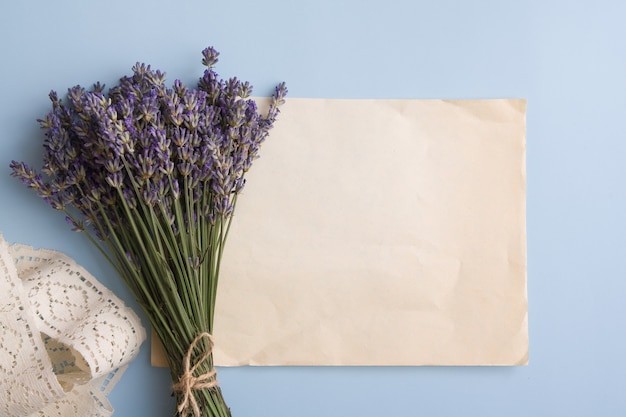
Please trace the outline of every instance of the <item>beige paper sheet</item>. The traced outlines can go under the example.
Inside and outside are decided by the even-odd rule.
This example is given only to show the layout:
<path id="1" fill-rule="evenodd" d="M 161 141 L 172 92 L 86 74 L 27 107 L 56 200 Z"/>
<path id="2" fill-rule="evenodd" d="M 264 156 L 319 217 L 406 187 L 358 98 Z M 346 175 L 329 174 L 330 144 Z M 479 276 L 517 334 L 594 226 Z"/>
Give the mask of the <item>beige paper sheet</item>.
<path id="1" fill-rule="evenodd" d="M 248 176 L 248 184 L 239 200 L 224 258 L 217 303 L 215 360 L 218 365 L 518 365 L 528 361 L 525 201 L 525 100 L 341 100 L 288 98 L 277 123 Z"/>

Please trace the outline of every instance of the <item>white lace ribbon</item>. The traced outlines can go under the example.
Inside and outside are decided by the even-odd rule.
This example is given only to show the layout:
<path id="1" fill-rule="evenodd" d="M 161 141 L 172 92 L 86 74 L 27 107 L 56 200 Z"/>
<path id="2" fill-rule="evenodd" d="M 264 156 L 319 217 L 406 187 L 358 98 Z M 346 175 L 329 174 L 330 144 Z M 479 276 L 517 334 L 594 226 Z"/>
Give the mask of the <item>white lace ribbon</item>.
<path id="1" fill-rule="evenodd" d="M 19 244 L 9 246 L 0 234 L 0 392 L 3 398 L 0 402 L 0 417 L 36 416 L 45 417 L 108 417 L 114 412 L 106 397 L 121 375 L 126 366 L 137 354 L 146 334 L 137 315 L 109 290 L 70 258 L 58 252 L 46 250 L 38 250 Z"/>

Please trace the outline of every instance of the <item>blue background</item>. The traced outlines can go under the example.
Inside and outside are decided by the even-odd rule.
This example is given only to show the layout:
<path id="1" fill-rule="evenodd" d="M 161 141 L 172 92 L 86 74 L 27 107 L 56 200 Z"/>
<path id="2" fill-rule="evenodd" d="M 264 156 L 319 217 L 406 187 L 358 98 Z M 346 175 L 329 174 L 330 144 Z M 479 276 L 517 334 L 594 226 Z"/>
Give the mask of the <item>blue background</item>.
<path id="1" fill-rule="evenodd" d="M 41 133 L 35 120 L 49 111 L 48 91 L 101 81 L 112 85 L 139 60 L 166 71 L 170 82 L 177 78 L 192 84 L 201 73 L 200 50 L 211 44 L 222 53 L 217 70 L 223 77 L 237 76 L 254 84 L 256 95 L 268 95 L 277 81 L 286 80 L 292 97 L 358 98 L 488 98 L 519 97 L 528 99 L 527 205 L 529 277 L 530 365 L 516 368 L 431 367 L 365 368 L 221 368 L 220 380 L 234 417 L 383 416 L 559 416 L 626 415 L 626 337 L 624 332 L 626 281 L 624 256 L 626 247 L 626 128 L 626 3 L 619 1 L 359 0 L 260 1 L 140 0 L 25 0 L 2 2 L 0 18 L 0 229 L 6 240 L 59 250 L 74 258 L 134 307 L 129 293 L 110 268 L 80 234 L 73 234 L 61 217 L 8 175 L 10 159 L 40 162 Z M 175 410 L 166 370 L 149 367 L 148 343 L 110 396 L 118 417 L 171 416 Z"/>

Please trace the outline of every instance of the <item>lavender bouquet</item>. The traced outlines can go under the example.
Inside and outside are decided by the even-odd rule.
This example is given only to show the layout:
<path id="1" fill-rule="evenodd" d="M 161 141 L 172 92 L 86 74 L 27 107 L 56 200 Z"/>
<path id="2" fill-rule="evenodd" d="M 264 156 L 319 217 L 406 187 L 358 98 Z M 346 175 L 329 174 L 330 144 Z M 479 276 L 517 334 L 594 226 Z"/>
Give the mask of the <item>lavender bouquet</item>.
<path id="1" fill-rule="evenodd" d="M 97 83 L 90 91 L 78 86 L 69 89 L 66 102 L 51 91 L 52 110 L 39 124 L 45 130 L 43 166 L 40 173 L 22 162 L 11 162 L 12 175 L 20 179 L 55 209 L 64 212 L 73 230 L 86 232 L 88 238 L 116 268 L 144 310 L 163 345 L 170 369 L 177 403 L 177 416 L 231 416 L 217 382 L 212 356 L 214 312 L 220 265 L 237 198 L 245 183 L 245 176 L 276 119 L 287 91 L 284 82 L 277 86 L 266 114 L 260 114 L 254 101 L 250 97 L 252 86 L 235 78 L 221 80 L 213 69 L 219 54 L 214 48 L 203 50 L 203 64 L 207 67 L 196 89 L 190 89 L 177 79 L 170 88 L 165 86 L 165 74 L 138 62 L 131 76 L 126 76 L 105 94 L 103 85 Z"/>

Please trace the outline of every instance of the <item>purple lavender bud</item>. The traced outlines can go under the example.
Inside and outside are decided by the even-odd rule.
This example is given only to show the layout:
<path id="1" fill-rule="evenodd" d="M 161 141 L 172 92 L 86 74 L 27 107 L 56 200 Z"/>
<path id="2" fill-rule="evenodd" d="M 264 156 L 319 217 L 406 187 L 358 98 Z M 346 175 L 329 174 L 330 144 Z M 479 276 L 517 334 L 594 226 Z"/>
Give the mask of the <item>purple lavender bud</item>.
<path id="1" fill-rule="evenodd" d="M 239 193 L 244 187 L 246 182 L 246 179 L 242 177 L 241 177 L 237 179 L 234 191 L 235 193 Z"/>
<path id="2" fill-rule="evenodd" d="M 200 257 L 188 257 L 187 262 L 188 260 L 189 265 L 195 270 L 199 269 L 201 264 L 201 260 Z"/>
<path id="3" fill-rule="evenodd" d="M 157 195 L 159 201 L 163 201 L 169 188 L 165 181 L 161 179 L 162 180 L 160 180 L 154 184 L 154 191 Z"/>
<path id="4" fill-rule="evenodd" d="M 150 70 L 150 65 L 145 66 L 147 65 L 146 64 L 137 62 L 132 68 L 132 70 L 134 74 L 133 80 L 135 80 L 135 82 L 141 82 L 144 75 L 148 73 Z"/>
<path id="5" fill-rule="evenodd" d="M 177 128 L 173 130 L 173 135 L 172 139 L 173 143 L 176 147 L 181 148 L 185 146 L 189 138 L 189 134 L 186 128 Z"/>
<path id="6" fill-rule="evenodd" d="M 101 199 L 103 193 L 101 188 L 97 187 L 92 187 L 89 191 L 85 196 L 88 202 L 98 203 Z"/>
<path id="7" fill-rule="evenodd" d="M 177 168 L 179 173 L 182 177 L 186 177 L 190 175 L 192 171 L 192 165 L 188 162 L 183 162 L 178 164 Z"/>
<path id="8" fill-rule="evenodd" d="M 150 137 L 151 135 L 152 139 L 162 151 L 164 147 L 166 148 L 167 139 L 165 130 L 161 128 L 152 126 L 149 129 Z"/>
<path id="9" fill-rule="evenodd" d="M 44 201 L 47 201 L 52 208 L 59 211 L 64 210 L 65 210 L 65 206 L 64 201 L 59 195 L 53 192 L 51 197 L 44 197 Z"/>
<path id="10" fill-rule="evenodd" d="M 147 75 L 147 79 L 149 83 L 158 88 L 158 87 L 162 87 L 164 85 L 165 79 L 166 74 L 161 72 L 160 70 L 155 70 L 157 71 L 149 72 Z"/>
<path id="11" fill-rule="evenodd" d="M 147 151 L 142 155 L 138 155 L 139 169 L 139 173 L 144 181 L 145 180 L 152 178 L 156 171 L 156 165 L 154 160 L 151 155 Z"/>
<path id="12" fill-rule="evenodd" d="M 138 106 L 139 113 L 136 120 L 142 120 L 147 123 L 154 122 L 157 118 L 158 106 L 156 92 L 152 91 L 147 95 L 146 95 L 142 101 Z"/>
<path id="13" fill-rule="evenodd" d="M 163 165 L 159 168 L 162 174 L 167 175 L 165 176 L 171 177 L 173 173 L 175 167 L 173 162 L 169 160 L 165 160 L 167 161 L 163 161 Z"/>
<path id="14" fill-rule="evenodd" d="M 176 201 L 177 200 L 178 200 L 180 196 L 180 191 L 179 184 L 178 180 L 174 179 L 173 178 L 171 186 L 172 191 L 172 195 Z"/>
<path id="15" fill-rule="evenodd" d="M 184 99 L 184 109 L 188 112 L 192 112 L 196 111 L 199 103 L 198 97 L 195 93 L 195 91 L 191 93 L 187 91 L 183 97 Z"/>
<path id="16" fill-rule="evenodd" d="M 172 210 L 166 209 L 165 214 L 164 212 L 164 217 L 167 222 L 168 225 L 174 230 L 176 230 L 175 219 L 175 217 L 171 211 Z M 164 203 L 165 207 L 170 207 L 170 203 Z"/>
<path id="17" fill-rule="evenodd" d="M 176 148 L 177 157 L 178 157 L 180 161 L 190 161 L 192 158 L 192 148 L 189 143 L 184 144 L 186 145 Z"/>
<path id="18" fill-rule="evenodd" d="M 119 172 L 115 172 L 107 175 L 106 178 L 107 183 L 112 187 L 119 189 L 121 189 L 123 184 L 123 177 L 121 173 Z"/>
<path id="19" fill-rule="evenodd" d="M 92 92 L 101 93 L 104 91 L 105 85 L 106 84 L 102 84 L 99 82 L 97 82 L 93 84 L 92 88 Z"/>
<path id="20" fill-rule="evenodd" d="M 285 82 L 282 82 L 276 86 L 275 91 L 273 98 L 273 101 L 275 105 L 279 106 L 284 104 L 285 102 L 285 98 L 288 92 L 288 90 Z"/>
<path id="21" fill-rule="evenodd" d="M 37 173 L 32 169 L 28 167 L 25 163 L 13 160 L 10 165 L 12 171 L 11 175 L 18 178 L 27 183 L 34 179 Z"/>
<path id="22" fill-rule="evenodd" d="M 78 85 L 68 89 L 68 93 L 67 97 L 75 111 L 80 112 L 84 111 L 83 98 L 86 92 L 82 87 Z M 57 97 L 56 100 L 52 100 L 57 106 L 61 104 Z M 54 94 L 56 98 L 56 93 L 54 93 Z"/>
<path id="23" fill-rule="evenodd" d="M 147 187 L 143 189 L 142 193 L 143 201 L 146 205 L 151 206 L 153 206 L 159 202 L 157 191 L 153 188 L 149 187 Z"/>
<path id="24" fill-rule="evenodd" d="M 52 200 L 52 197 L 54 197 L 54 194 L 49 184 L 45 183 L 39 178 L 36 185 L 36 186 L 31 187 L 38 191 L 38 195 L 43 198 L 49 205 Z"/>
<path id="25" fill-rule="evenodd" d="M 72 219 L 71 217 L 67 216 L 66 215 L 65 221 L 72 226 L 72 231 L 81 232 L 85 231 L 85 225 L 83 221 L 79 220 Z"/>
<path id="26" fill-rule="evenodd" d="M 239 92 L 239 96 L 243 99 L 247 99 L 252 93 L 253 89 L 249 82 L 245 82 L 241 83 Z"/>
<path id="27" fill-rule="evenodd" d="M 68 189 L 69 185 L 62 179 L 57 177 L 58 178 L 53 178 L 50 184 L 52 189 L 55 194 L 63 194 Z"/>
<path id="28" fill-rule="evenodd" d="M 150 136 L 145 130 L 141 129 L 136 131 L 136 146 L 142 148 L 148 148 L 150 145 Z"/>
<path id="29" fill-rule="evenodd" d="M 176 94 L 181 98 L 185 96 L 188 92 L 187 88 L 179 79 L 175 80 L 173 84 L 173 88 Z"/>
<path id="30" fill-rule="evenodd" d="M 195 113 L 191 112 L 188 112 L 183 115 L 183 119 L 185 127 L 189 130 L 191 131 L 195 130 L 198 125 L 199 119 L 199 115 Z"/>
<path id="31" fill-rule="evenodd" d="M 218 61 L 219 52 L 218 52 L 212 47 L 208 47 L 202 51 L 203 58 L 202 63 L 204 65 L 209 68 L 210 68 L 215 65 Z"/>
<path id="32" fill-rule="evenodd" d="M 191 173 L 189 176 L 189 180 L 187 185 L 189 188 L 196 189 L 200 186 L 199 185 L 201 179 L 201 175 L 200 171 L 197 166 L 192 165 L 191 168 Z"/>
<path id="33" fill-rule="evenodd" d="M 115 108 L 113 107 L 107 107 L 106 110 L 106 115 L 108 119 L 113 122 L 117 121 L 117 112 Z"/>
<path id="34" fill-rule="evenodd" d="M 75 206 L 78 204 L 76 196 L 76 191 L 72 190 L 66 190 L 65 192 L 61 193 L 59 193 L 61 200 L 62 198 L 61 203 L 65 206 Z"/>
<path id="35" fill-rule="evenodd" d="M 212 69 L 206 69 L 203 76 L 199 81 L 198 86 L 200 90 L 207 93 L 207 98 L 211 104 L 215 104 L 222 94 L 223 81 L 219 80 L 217 75 Z"/>
<path id="36" fill-rule="evenodd" d="M 82 183 L 86 177 L 86 171 L 84 165 L 77 164 L 71 168 L 73 169 L 68 170 L 65 179 L 65 183 L 69 186 L 76 185 Z"/>
<path id="37" fill-rule="evenodd" d="M 124 131 L 118 135 L 118 141 L 122 146 L 122 151 L 119 153 L 126 153 L 133 154 L 135 149 L 135 144 L 131 137 L 131 133 L 128 131 Z"/>
<path id="38" fill-rule="evenodd" d="M 55 91 L 51 91 L 49 94 L 49 97 L 51 101 L 53 104 L 54 105 L 59 103 L 59 100 L 58 95 Z"/>
<path id="39" fill-rule="evenodd" d="M 225 196 L 220 197 L 216 198 L 215 209 L 216 213 L 221 216 L 229 216 L 232 212 L 232 205 L 230 202 L 229 197 Z"/>
<path id="40" fill-rule="evenodd" d="M 129 208 L 131 210 L 135 210 L 137 206 L 137 200 L 134 191 L 126 188 L 124 189 L 123 190 L 123 197 L 125 202 Z"/>
<path id="41" fill-rule="evenodd" d="M 234 98 L 239 96 L 240 92 L 241 83 L 240 82 L 236 77 L 231 77 L 226 83 L 226 89 L 227 97 L 234 99 Z"/>
<path id="42" fill-rule="evenodd" d="M 123 164 L 119 158 L 114 158 L 116 159 L 110 159 L 105 161 L 104 166 L 107 172 L 111 173 L 115 173 L 120 172 L 123 168 Z"/>
<path id="43" fill-rule="evenodd" d="M 122 100 L 124 99 L 117 101 L 116 106 L 117 111 L 120 117 L 125 120 L 129 118 L 131 116 L 132 112 L 132 108 L 129 100 Z"/>

